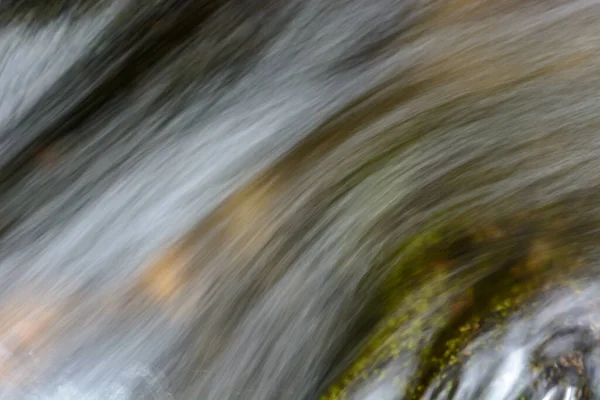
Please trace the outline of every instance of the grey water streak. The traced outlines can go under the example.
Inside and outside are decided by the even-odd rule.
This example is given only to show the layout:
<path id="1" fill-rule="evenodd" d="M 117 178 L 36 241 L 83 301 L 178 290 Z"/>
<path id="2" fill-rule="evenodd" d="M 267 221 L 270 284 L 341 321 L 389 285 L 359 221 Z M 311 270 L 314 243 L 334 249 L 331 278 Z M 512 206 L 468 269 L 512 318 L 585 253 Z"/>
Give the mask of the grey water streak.
<path id="1" fill-rule="evenodd" d="M 347 361 L 343 355 L 357 345 L 370 316 L 369 301 L 374 299 L 392 263 L 385 262 L 406 239 L 420 232 L 433 214 L 451 218 L 479 210 L 471 223 L 484 224 L 495 217 L 531 212 L 559 204 L 578 204 L 568 218 L 585 221 L 584 228 L 564 236 L 566 242 L 588 243 L 598 220 L 600 49 L 598 1 L 454 2 L 404 0 L 274 1 L 128 1 L 46 21 L 15 19 L 1 30 L 0 107 L 0 322 L 5 330 L 1 336 L 1 399 L 315 399 Z"/>

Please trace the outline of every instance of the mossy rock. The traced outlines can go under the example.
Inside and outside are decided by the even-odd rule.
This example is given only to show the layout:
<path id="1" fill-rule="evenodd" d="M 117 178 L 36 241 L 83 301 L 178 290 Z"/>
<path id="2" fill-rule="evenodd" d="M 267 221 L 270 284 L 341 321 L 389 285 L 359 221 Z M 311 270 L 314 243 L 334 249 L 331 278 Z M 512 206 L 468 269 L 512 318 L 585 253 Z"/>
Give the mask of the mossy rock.
<path id="1" fill-rule="evenodd" d="M 427 388 L 435 387 L 439 390 L 455 390 L 452 377 L 469 358 L 466 346 L 484 332 L 493 331 L 498 336 L 504 332 L 503 325 L 513 317 L 530 309 L 541 295 L 556 288 L 571 285 L 577 272 L 584 263 L 577 256 L 581 249 L 561 245 L 560 236 L 547 227 L 561 224 L 519 216 L 518 220 L 503 221 L 476 229 L 467 229 L 468 221 L 460 221 L 440 227 L 429 229 L 405 242 L 397 251 L 398 261 L 382 282 L 379 293 L 369 306 L 373 313 L 381 316 L 380 321 L 363 344 L 353 364 L 335 382 L 320 400 L 345 399 L 371 383 L 382 379 L 381 373 L 386 365 L 404 358 L 418 357 L 416 366 L 408 381 L 397 386 L 402 399 L 421 399 Z"/>

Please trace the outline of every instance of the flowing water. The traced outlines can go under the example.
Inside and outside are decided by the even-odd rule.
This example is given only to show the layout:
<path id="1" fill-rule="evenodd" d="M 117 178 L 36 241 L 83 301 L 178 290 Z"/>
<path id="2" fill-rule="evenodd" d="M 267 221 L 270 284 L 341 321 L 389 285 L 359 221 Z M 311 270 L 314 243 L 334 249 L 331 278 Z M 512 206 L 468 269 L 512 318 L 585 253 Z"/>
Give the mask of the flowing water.
<path id="1" fill-rule="evenodd" d="M 0 1 L 0 399 L 13 400 L 336 400 L 600 400 L 600 204 L 600 2 L 593 0 L 290 0 Z"/>

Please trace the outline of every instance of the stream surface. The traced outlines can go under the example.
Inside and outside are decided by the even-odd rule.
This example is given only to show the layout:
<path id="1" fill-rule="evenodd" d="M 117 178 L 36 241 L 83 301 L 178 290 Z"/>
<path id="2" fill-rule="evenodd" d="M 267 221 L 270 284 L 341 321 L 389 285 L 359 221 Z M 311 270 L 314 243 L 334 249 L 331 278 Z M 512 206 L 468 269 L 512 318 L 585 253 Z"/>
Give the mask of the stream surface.
<path id="1" fill-rule="evenodd" d="M 600 391 L 600 1 L 592 0 L 180 0 L 28 1 L 0 0 L 0 400 L 599 400 Z"/>

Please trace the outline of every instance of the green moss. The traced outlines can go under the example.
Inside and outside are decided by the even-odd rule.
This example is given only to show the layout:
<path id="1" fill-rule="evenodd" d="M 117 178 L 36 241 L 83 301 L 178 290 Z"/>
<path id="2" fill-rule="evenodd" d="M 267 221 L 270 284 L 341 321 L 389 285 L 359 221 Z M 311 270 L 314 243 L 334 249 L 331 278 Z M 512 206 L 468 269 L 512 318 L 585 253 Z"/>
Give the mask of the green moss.
<path id="1" fill-rule="evenodd" d="M 345 394 L 345 390 L 367 379 L 373 379 L 379 372 L 376 366 L 397 358 L 404 352 L 416 353 L 423 351 L 423 331 L 429 323 L 443 324 L 445 319 L 443 313 L 438 312 L 433 315 L 426 315 L 430 310 L 440 308 L 433 303 L 442 303 L 441 298 L 448 290 L 448 278 L 450 271 L 446 268 L 431 268 L 441 258 L 433 251 L 443 243 L 444 235 L 441 230 L 428 230 L 406 242 L 397 253 L 403 255 L 382 283 L 380 293 L 374 302 L 379 308 L 376 312 L 386 316 L 376 328 L 375 332 L 363 347 L 360 355 L 349 369 L 338 381 L 344 383 L 342 391 L 336 386 L 320 399 L 325 400 L 341 399 Z M 426 282 L 419 290 L 412 293 L 400 289 L 404 286 L 407 280 Z"/>
<path id="2" fill-rule="evenodd" d="M 574 269 L 581 265 L 573 259 L 574 249 L 559 246 L 545 229 L 543 238 L 532 229 L 528 240 L 529 247 L 516 256 L 509 253 L 516 248 L 511 241 L 516 234 L 509 233 L 504 237 L 497 232 L 507 228 L 494 228 L 492 235 L 483 228 L 473 231 L 467 230 L 465 220 L 442 227 L 431 228 L 405 242 L 396 252 L 394 266 L 382 282 L 379 294 L 372 303 L 371 311 L 382 316 L 381 321 L 363 346 L 357 359 L 338 380 L 338 384 L 324 395 L 321 400 L 343 399 L 367 381 L 376 380 L 383 365 L 405 355 L 417 356 L 419 361 L 413 376 L 404 392 L 405 398 L 419 399 L 430 386 L 452 391 L 453 370 L 469 359 L 470 353 L 464 349 L 481 332 L 494 330 L 500 336 L 506 321 L 517 312 L 524 312 L 537 295 L 558 285 L 567 285 Z M 474 263 L 470 268 L 458 271 L 455 267 L 469 262 Z M 398 380 L 399 392 L 406 382 Z"/>

